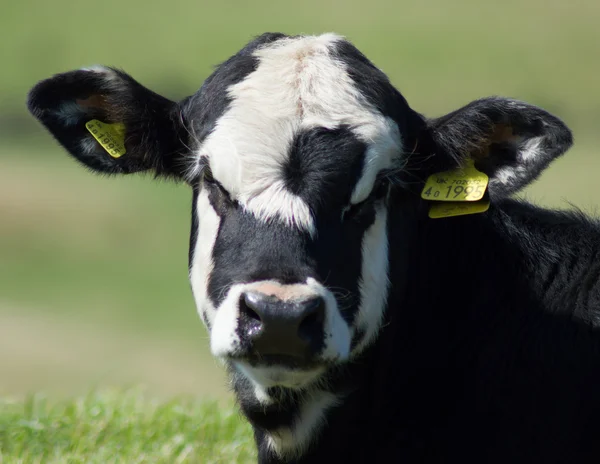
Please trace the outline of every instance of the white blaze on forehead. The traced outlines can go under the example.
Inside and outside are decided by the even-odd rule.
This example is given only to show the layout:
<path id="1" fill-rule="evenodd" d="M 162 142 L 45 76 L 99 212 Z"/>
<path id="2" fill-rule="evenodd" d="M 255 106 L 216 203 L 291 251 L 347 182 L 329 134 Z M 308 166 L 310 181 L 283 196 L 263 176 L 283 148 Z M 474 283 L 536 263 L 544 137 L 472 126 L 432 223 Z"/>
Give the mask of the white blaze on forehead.
<path id="1" fill-rule="evenodd" d="M 217 236 L 220 223 L 220 218 L 210 203 L 206 189 L 203 189 L 199 192 L 196 204 L 196 211 L 193 212 L 196 216 L 198 223 L 197 235 L 195 245 L 192 254 L 192 260 L 190 272 L 190 280 L 193 294 L 196 304 L 197 310 L 201 316 L 204 315 L 202 319 L 208 321 L 211 327 L 214 321 L 215 310 L 208 295 L 208 284 L 209 276 L 212 271 L 214 264 L 212 257 L 212 252 Z"/>
<path id="2" fill-rule="evenodd" d="M 299 131 L 317 127 L 335 128 L 347 124 L 368 147 L 364 175 L 354 190 L 352 202 L 363 200 L 372 187 L 375 176 L 380 169 L 391 166 L 392 157 L 400 152 L 401 146 L 400 136 L 395 123 L 384 117 L 364 99 L 348 74 L 345 65 L 333 56 L 335 43 L 344 39 L 333 34 L 282 39 L 258 49 L 254 54 L 258 61 L 257 69 L 240 82 L 229 88 L 230 106 L 200 148 L 197 156 L 208 157 L 213 174 L 242 205 L 262 220 L 279 219 L 314 233 L 314 221 L 308 204 L 286 188 L 282 169 L 288 158 L 292 142 Z"/>

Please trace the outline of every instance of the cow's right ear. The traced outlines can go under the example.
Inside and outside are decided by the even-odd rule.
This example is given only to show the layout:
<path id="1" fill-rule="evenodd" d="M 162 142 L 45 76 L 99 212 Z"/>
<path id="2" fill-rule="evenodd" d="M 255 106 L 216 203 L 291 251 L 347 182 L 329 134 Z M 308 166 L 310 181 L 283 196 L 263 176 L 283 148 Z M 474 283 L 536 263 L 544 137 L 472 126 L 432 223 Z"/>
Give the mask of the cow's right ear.
<path id="1" fill-rule="evenodd" d="M 177 104 L 145 88 L 124 72 L 106 67 L 97 67 L 59 74 L 38 83 L 30 92 L 28 99 L 28 109 L 76 159 L 93 170 L 109 174 L 128 173 L 151 170 L 157 174 L 181 178 L 185 172 L 184 158 L 186 145 L 184 124 Z"/>

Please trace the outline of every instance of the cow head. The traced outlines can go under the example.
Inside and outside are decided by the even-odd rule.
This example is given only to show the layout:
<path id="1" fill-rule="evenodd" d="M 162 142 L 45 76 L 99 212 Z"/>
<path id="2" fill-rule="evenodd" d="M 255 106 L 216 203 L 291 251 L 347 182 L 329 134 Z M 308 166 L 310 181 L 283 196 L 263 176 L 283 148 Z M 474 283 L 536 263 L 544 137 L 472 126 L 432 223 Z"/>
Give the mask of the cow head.
<path id="1" fill-rule="evenodd" d="M 270 389 L 306 390 L 317 384 L 330 367 L 349 362 L 376 339 L 382 322 L 390 281 L 388 273 L 388 205 L 397 191 L 411 195 L 430 173 L 460 165 L 469 157 L 490 177 L 489 193 L 493 201 L 520 189 L 571 144 L 570 132 L 558 119 L 531 105 L 503 98 L 482 99 L 440 119 L 428 120 L 412 110 L 384 74 L 347 41 L 333 34 L 314 37 L 289 37 L 279 34 L 263 34 L 218 67 L 195 94 L 176 104 L 148 90 L 121 71 L 100 67 L 61 74 L 39 83 L 29 96 L 29 109 L 76 159 L 96 171 L 117 174 L 148 170 L 187 182 L 194 191 L 189 273 L 198 312 L 210 332 L 210 347 L 254 392 L 256 401 L 268 404 Z M 85 127 L 91 119 L 123 126 L 124 148 L 117 158 L 102 147 Z M 321 396 L 319 407 L 331 406 L 338 399 Z"/>

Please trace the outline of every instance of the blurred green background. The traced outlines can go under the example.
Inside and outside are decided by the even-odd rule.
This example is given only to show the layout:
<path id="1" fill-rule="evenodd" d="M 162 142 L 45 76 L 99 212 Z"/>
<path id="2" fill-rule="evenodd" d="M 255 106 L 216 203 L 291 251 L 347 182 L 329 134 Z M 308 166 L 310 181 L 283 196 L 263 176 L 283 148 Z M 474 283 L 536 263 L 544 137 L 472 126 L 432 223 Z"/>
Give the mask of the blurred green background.
<path id="1" fill-rule="evenodd" d="M 215 66 L 242 47 L 251 37 L 266 31 L 313 33 L 334 31 L 346 36 L 390 76 L 414 109 L 436 117 L 479 97 L 497 94 L 526 100 L 558 114 L 575 132 L 576 146 L 523 195 L 539 204 L 569 208 L 569 201 L 591 213 L 600 201 L 598 131 L 600 120 L 599 78 L 600 64 L 600 3 L 596 0 L 505 0 L 501 2 L 430 0 L 404 2 L 396 0 L 348 1 L 306 0 L 299 2 L 261 0 L 247 1 L 129 1 L 105 0 L 101 2 L 24 0 L 2 4 L 0 19 L 0 278 L 0 394 L 20 395 L 41 390 L 56 396 L 84 393 L 92 387 L 144 384 L 156 396 L 179 393 L 224 398 L 227 386 L 221 369 L 208 353 L 207 336 L 195 310 L 187 279 L 187 256 L 191 195 L 185 186 L 155 182 L 150 177 L 97 178 L 73 163 L 25 109 L 26 93 L 37 81 L 59 72 L 99 63 L 121 67 L 151 89 L 176 100 L 194 92 Z"/>

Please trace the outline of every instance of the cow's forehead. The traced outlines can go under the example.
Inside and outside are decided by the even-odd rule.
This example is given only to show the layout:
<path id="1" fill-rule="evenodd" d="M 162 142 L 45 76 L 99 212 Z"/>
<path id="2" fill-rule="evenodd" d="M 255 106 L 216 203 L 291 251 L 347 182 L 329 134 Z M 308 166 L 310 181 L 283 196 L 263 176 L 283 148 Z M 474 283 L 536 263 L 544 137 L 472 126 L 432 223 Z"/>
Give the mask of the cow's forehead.
<path id="1" fill-rule="evenodd" d="M 310 204 L 287 183 L 285 170 L 297 141 L 302 135 L 322 129 L 337 136 L 355 140 L 344 143 L 325 136 L 320 142 L 319 156 L 323 157 L 331 155 L 321 145 L 330 143 L 332 151 L 346 147 L 348 159 L 337 157 L 331 158 L 337 164 L 328 168 L 342 171 L 355 162 L 357 142 L 363 146 L 360 173 L 354 180 L 350 190 L 352 203 L 360 202 L 369 195 L 378 172 L 390 166 L 401 150 L 401 137 L 396 123 L 378 110 L 365 96 L 348 71 L 349 62 L 337 51 L 342 43 L 347 48 L 348 43 L 338 35 L 328 34 L 319 36 L 284 37 L 257 47 L 251 52 L 253 66 L 248 66 L 248 56 L 240 56 L 239 64 L 247 70 L 246 75 L 229 85 L 220 97 L 227 101 L 217 104 L 224 110 L 218 116 L 210 133 L 202 141 L 195 154 L 200 164 L 208 163 L 215 178 L 247 209 L 265 221 L 277 217 L 288 223 L 310 230 L 314 227 Z M 228 72 L 237 72 L 235 57 L 227 63 Z M 309 156 L 306 152 L 295 156 Z"/>

